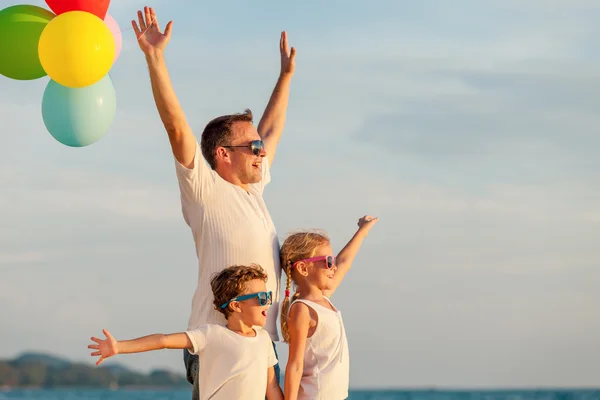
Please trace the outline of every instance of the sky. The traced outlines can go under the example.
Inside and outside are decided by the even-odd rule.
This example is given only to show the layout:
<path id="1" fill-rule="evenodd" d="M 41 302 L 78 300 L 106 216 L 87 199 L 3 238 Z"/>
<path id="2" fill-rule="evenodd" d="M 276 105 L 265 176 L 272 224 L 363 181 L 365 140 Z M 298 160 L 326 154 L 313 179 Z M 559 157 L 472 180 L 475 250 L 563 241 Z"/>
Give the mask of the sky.
<path id="1" fill-rule="evenodd" d="M 299 228 L 323 228 L 331 234 L 334 250 L 340 250 L 355 232 L 357 219 L 367 213 L 381 218 L 363 244 L 350 272 L 332 300 L 343 314 L 350 344 L 352 387 L 567 387 L 600 386 L 600 267 L 600 117 L 598 113 L 600 11 L 591 0 L 513 1 L 374 1 L 222 2 L 114 0 L 108 10 L 123 30 L 123 51 L 110 73 L 118 97 L 117 116 L 103 139 L 83 149 L 60 145 L 45 129 L 41 115 L 41 99 L 49 78 L 26 82 L 0 77 L 0 353 L 0 358 L 11 358 L 25 351 L 41 351 L 92 364 L 88 340 L 106 328 L 118 339 L 186 330 L 197 273 L 193 239 L 182 217 L 172 154 L 154 104 L 144 59 L 129 23 L 146 3 L 154 7 L 162 26 L 173 19 L 173 36 L 165 55 L 178 97 L 197 136 L 212 117 L 251 108 L 259 120 L 279 73 L 279 34 L 285 29 L 298 54 L 286 125 L 265 197 L 280 238 Z M 183 373 L 182 351 L 165 350 L 108 359 L 142 371 L 160 367 Z M 288 346 L 279 344 L 280 362 L 285 366 Z M 0 0 L 0 8 L 20 3 Z"/>

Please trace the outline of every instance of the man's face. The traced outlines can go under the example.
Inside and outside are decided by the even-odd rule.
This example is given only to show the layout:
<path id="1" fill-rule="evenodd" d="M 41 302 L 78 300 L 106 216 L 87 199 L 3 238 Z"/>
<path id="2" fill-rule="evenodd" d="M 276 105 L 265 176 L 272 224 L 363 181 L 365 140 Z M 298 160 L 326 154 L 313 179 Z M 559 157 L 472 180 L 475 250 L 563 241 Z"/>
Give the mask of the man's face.
<path id="1" fill-rule="evenodd" d="M 251 122 L 237 122 L 232 125 L 232 129 L 234 134 L 229 146 L 248 146 L 242 147 L 228 148 L 233 151 L 229 151 L 233 173 L 242 184 L 249 184 L 261 182 L 262 174 L 262 166 L 263 158 L 267 155 L 263 147 L 258 155 L 254 155 L 250 147 L 251 142 L 257 140 L 261 140 L 257 130 Z"/>

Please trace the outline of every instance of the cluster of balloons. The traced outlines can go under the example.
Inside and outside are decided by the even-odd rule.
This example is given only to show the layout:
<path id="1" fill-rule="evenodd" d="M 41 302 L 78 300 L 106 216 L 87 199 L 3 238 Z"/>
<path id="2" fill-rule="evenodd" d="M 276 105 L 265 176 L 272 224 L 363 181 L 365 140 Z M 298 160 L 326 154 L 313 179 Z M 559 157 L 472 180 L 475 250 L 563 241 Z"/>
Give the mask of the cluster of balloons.
<path id="1" fill-rule="evenodd" d="M 32 5 L 14 5 L 0 11 L 0 74 L 15 80 L 33 80 L 48 76 L 50 80 L 44 92 L 42 102 L 42 115 L 44 123 L 50 134 L 62 144 L 73 147 L 82 147 L 94 143 L 104 135 L 112 123 L 116 112 L 116 93 L 109 72 L 121 52 L 122 38 L 118 23 L 108 14 L 109 0 L 45 0 L 50 10 Z"/>

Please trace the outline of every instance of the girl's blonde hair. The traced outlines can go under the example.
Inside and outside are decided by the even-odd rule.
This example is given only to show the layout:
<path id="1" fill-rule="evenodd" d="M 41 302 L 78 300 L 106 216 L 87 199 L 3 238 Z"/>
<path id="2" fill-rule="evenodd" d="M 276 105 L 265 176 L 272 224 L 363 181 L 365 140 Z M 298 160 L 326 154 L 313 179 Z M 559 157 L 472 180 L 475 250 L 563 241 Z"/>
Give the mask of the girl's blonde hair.
<path id="1" fill-rule="evenodd" d="M 281 316 L 280 321 L 282 334 L 285 342 L 289 344 L 288 314 L 291 302 L 290 299 L 290 287 L 293 279 L 292 274 L 293 271 L 292 266 L 295 262 L 312 257 L 318 248 L 329 243 L 331 238 L 323 231 L 312 230 L 294 233 L 287 237 L 282 246 L 280 252 L 281 264 L 287 278 L 285 296 L 281 306 Z M 297 292 L 292 296 L 292 301 L 299 297 Z"/>

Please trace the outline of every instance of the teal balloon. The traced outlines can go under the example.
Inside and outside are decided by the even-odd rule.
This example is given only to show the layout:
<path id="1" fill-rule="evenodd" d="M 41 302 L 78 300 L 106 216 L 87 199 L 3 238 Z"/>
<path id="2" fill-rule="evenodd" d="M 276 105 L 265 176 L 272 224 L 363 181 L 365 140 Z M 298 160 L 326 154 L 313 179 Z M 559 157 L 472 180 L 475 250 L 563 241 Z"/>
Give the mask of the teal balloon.
<path id="1" fill-rule="evenodd" d="M 116 93 L 110 76 L 108 74 L 95 84 L 81 88 L 71 88 L 63 86 L 52 80 L 48 84 L 44 92 L 42 103 L 42 115 L 44 123 L 48 131 L 58 142 L 71 147 L 82 147 L 87 146 L 97 141 L 104 136 L 113 122 L 116 112 Z"/>
<path id="2" fill-rule="evenodd" d="M 55 14 L 43 8 L 32 5 L 16 5 L 0 10 L 0 74 L 12 79 L 21 80 L 34 80 L 47 75 L 42 66 L 38 54 L 38 43 L 41 35 L 47 24 L 54 18 Z"/>

